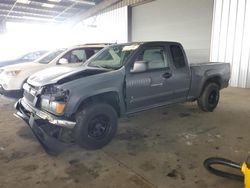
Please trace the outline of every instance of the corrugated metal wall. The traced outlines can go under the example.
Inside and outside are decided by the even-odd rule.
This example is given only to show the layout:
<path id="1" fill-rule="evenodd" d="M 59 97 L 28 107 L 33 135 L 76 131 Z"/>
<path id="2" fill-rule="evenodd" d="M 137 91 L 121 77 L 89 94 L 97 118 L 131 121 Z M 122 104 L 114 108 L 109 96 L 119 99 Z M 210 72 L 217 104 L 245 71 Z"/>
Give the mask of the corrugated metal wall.
<path id="1" fill-rule="evenodd" d="M 214 61 L 231 62 L 231 81 L 230 85 L 234 87 L 250 88 L 250 0 L 214 0 L 214 7 L 213 24 L 211 44 L 211 51 L 210 60 Z"/>
<path id="2" fill-rule="evenodd" d="M 95 17 L 95 23 L 97 26 L 98 32 L 97 36 L 99 36 L 99 40 L 100 42 L 103 38 L 108 42 L 127 42 L 128 38 L 128 8 L 127 6 L 123 6 L 118 8 L 111 11 L 105 12 L 100 14 Z"/>
<path id="3" fill-rule="evenodd" d="M 76 25 L 74 29 L 76 34 L 78 36 L 78 41 L 84 43 L 100 43 L 98 42 L 114 43 L 118 42 L 119 43 L 127 42 L 128 40 L 128 8 L 127 6 L 123 6 L 123 7 L 115 9 L 111 11 L 104 12 L 97 15 L 89 18 L 83 21 Z"/>
<path id="4" fill-rule="evenodd" d="M 128 6 L 133 6 L 153 1 L 154 0 L 123 0 L 101 11 L 96 15 L 89 18 L 81 21 L 80 23 L 75 26 L 74 31 L 75 35 L 78 36 L 78 43 L 84 43 L 103 42 L 112 43 L 119 42 L 117 43 L 127 42 L 129 36 L 128 29 L 129 31 L 128 24 Z"/>

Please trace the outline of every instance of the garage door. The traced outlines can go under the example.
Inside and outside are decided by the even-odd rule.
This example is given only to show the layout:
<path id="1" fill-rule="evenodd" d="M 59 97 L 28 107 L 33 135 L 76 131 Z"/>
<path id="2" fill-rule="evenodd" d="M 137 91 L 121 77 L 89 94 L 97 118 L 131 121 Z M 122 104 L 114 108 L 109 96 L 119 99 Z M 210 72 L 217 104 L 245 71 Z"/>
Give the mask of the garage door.
<path id="1" fill-rule="evenodd" d="M 210 52 L 210 45 L 213 11 L 213 0 L 188 0 L 188 4 L 186 0 L 157 0 L 152 2 L 137 6 L 132 8 L 132 41 L 140 41 L 161 40 L 178 41 L 182 43 L 187 51 L 189 60 L 195 62 L 208 61 Z"/>

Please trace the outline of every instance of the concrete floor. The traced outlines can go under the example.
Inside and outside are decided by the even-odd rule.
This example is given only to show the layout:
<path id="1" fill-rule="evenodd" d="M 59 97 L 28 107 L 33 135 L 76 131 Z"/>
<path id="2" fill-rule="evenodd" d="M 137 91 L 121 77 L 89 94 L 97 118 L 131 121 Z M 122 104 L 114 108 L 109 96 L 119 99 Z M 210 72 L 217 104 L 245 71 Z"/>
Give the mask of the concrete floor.
<path id="1" fill-rule="evenodd" d="M 101 150 L 93 151 L 88 151 L 76 146 L 69 148 L 63 153 L 56 157 L 48 156 L 36 140 L 27 126 L 20 120 L 13 116 L 13 102 L 2 98 L 0 100 L 0 187 L 58 187 L 62 188 L 67 187 L 136 188 L 167 187 L 178 188 L 223 187 L 232 188 L 243 187 L 242 183 L 214 176 L 208 173 L 203 166 L 204 159 L 211 156 L 220 156 L 241 162 L 245 160 L 250 148 L 250 138 L 249 134 L 250 126 L 250 90 L 230 88 L 222 91 L 219 106 L 213 113 L 206 113 L 199 111 L 195 103 L 191 103 L 153 110 L 142 113 L 128 119 L 122 119 L 115 139 L 107 146 Z"/>

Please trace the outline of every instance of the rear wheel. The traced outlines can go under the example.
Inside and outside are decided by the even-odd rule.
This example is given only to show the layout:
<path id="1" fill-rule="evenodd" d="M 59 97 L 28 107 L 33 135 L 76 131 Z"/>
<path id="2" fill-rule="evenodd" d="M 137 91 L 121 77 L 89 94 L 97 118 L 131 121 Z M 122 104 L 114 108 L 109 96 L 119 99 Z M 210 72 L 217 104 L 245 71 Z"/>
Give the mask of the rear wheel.
<path id="1" fill-rule="evenodd" d="M 117 114 L 113 107 L 107 104 L 103 103 L 93 103 L 95 104 L 90 104 L 88 105 L 76 115 L 75 139 L 78 144 L 83 147 L 87 149 L 97 149 L 101 148 L 110 142 L 114 136 L 116 132 L 117 128 Z"/>
<path id="2" fill-rule="evenodd" d="M 219 101 L 220 94 L 219 91 L 220 88 L 219 88 L 218 84 L 214 83 L 210 83 L 209 82 L 203 91 L 201 96 L 197 100 L 199 108 L 204 111 L 208 112 L 212 112 L 216 107 Z"/>

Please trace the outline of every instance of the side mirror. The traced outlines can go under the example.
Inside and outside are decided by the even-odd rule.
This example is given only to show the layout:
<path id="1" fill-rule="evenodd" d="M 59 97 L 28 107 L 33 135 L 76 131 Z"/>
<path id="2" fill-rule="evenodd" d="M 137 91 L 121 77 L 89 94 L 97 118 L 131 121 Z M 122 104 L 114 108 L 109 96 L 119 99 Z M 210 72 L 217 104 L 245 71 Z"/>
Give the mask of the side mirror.
<path id="1" fill-rule="evenodd" d="M 133 67 L 130 71 L 131 73 L 135 73 L 144 72 L 147 70 L 147 66 L 146 61 L 136 61 L 135 63 L 134 61 L 134 66 Z"/>
<path id="2" fill-rule="evenodd" d="M 59 64 L 64 65 L 69 63 L 67 59 L 66 58 L 63 58 L 59 59 L 58 65 Z"/>

